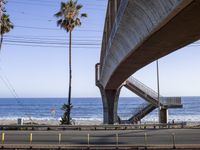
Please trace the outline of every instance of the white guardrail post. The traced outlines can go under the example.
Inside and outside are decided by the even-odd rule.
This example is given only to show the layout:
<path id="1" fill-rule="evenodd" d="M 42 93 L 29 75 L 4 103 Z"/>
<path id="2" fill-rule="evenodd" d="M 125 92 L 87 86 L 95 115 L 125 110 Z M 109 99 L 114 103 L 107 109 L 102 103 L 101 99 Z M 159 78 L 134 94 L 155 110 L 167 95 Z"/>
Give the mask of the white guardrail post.
<path id="1" fill-rule="evenodd" d="M 116 149 L 118 149 L 119 141 L 119 136 L 117 132 L 116 134 Z"/>
<path id="2" fill-rule="evenodd" d="M 89 133 L 87 137 L 88 145 L 88 150 L 90 147 L 90 135 Z"/>
<path id="3" fill-rule="evenodd" d="M 60 132 L 58 137 L 59 145 L 61 144 L 61 140 L 62 136 Z"/>
<path id="4" fill-rule="evenodd" d="M 145 148 L 146 150 L 147 148 L 147 133 L 145 133 L 144 136 Z"/>
<path id="5" fill-rule="evenodd" d="M 175 142 L 175 133 L 172 133 L 173 145 L 173 149 L 176 149 Z"/>
<path id="6" fill-rule="evenodd" d="M 30 133 L 29 142 L 31 144 L 32 144 L 33 136 L 32 138 L 32 133 Z"/>

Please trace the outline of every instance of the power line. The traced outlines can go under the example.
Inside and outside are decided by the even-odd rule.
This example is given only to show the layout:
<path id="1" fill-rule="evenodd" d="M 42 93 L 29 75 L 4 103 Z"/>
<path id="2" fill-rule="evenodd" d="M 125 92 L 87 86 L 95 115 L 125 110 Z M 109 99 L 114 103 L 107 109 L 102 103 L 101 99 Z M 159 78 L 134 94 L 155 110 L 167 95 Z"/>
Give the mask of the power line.
<path id="1" fill-rule="evenodd" d="M 6 35 L 3 37 L 17 37 L 21 38 L 19 37 L 26 38 L 50 38 L 48 37 L 55 38 L 65 38 L 66 40 L 66 36 L 68 39 L 68 36 L 53 35 L 39 35 L 41 36 L 35 35 L 37 36 L 31 35 Z M 82 36 L 78 35 L 74 35 L 73 38 L 80 39 L 89 39 L 87 38 L 96 39 L 100 37 L 94 36 L 90 36 L 86 35 Z"/>
<path id="2" fill-rule="evenodd" d="M 66 46 L 62 46 L 50 45 L 52 46 L 48 45 L 38 45 L 24 44 L 18 44 L 6 43 L 5 41 L 4 45 L 18 46 L 27 47 L 40 47 L 55 48 L 67 48 L 67 44 Z M 102 47 L 98 46 L 100 47 L 95 46 L 97 47 L 91 47 L 85 46 L 79 47 L 73 46 L 73 48 L 80 49 L 99 49 Z"/>
<path id="3" fill-rule="evenodd" d="M 65 45 L 70 43 L 66 42 L 69 40 L 67 39 L 44 39 L 38 38 L 32 39 L 32 38 L 30 39 L 26 38 L 28 39 L 22 38 L 4 38 L 4 41 L 11 42 L 21 42 L 25 43 L 26 42 L 31 43 L 50 44 L 61 44 Z M 81 45 L 101 45 L 101 41 L 99 40 L 81 40 L 77 39 L 79 40 L 73 40 L 73 44 L 78 45 L 76 44 Z"/>
<path id="4" fill-rule="evenodd" d="M 17 103 L 23 107 L 26 107 L 23 105 L 24 104 L 20 102 L 19 99 L 20 98 L 15 89 L 5 74 L 4 72 L 3 74 L 3 69 L 0 67 L 1 72 L 0 77 L 0 78 L 4 84 L 8 89 L 11 94 L 17 102 Z M 31 120 L 32 120 L 30 115 L 28 113 L 24 112 L 27 117 Z M 20 110 L 21 112 L 21 109 Z"/>
<path id="5" fill-rule="evenodd" d="M 33 4 L 38 4 L 36 5 L 44 4 L 48 4 L 54 6 L 53 4 L 57 3 L 60 4 L 59 0 L 58 2 L 53 1 L 49 1 L 45 0 L 47 1 L 43 0 L 33 0 L 35 1 L 29 0 L 25 0 L 24 2 L 22 1 L 19 3 Z M 89 2 L 86 6 L 88 6 L 90 3 L 90 6 L 94 6 L 101 7 L 99 6 L 106 7 L 106 3 L 102 5 L 103 4 L 97 4 Z M 12 0 L 12 2 L 20 2 L 18 1 Z"/>
<path id="6" fill-rule="evenodd" d="M 15 27 L 21 28 L 32 29 L 45 30 L 56 30 L 56 31 L 60 29 L 52 28 L 39 27 L 27 26 L 15 25 Z M 90 30 L 86 29 L 88 30 L 84 29 L 82 30 L 78 29 L 78 31 L 87 32 L 101 32 L 103 31 L 95 30 Z M 75 31 L 76 31 L 76 30 L 75 29 Z"/>
<path id="7" fill-rule="evenodd" d="M 38 41 L 36 40 L 43 41 L 57 41 L 61 42 L 59 41 L 64 41 L 68 40 L 68 36 L 67 38 L 49 38 L 35 37 L 30 37 L 16 36 L 5 36 L 4 40 L 5 39 L 10 40 L 33 40 L 34 42 L 34 40 Z M 74 38 L 73 41 L 78 42 L 76 41 L 81 42 L 101 42 L 101 41 L 99 38 L 98 40 L 93 38 L 94 39 L 80 38 Z"/>
<path id="8" fill-rule="evenodd" d="M 20 2 L 16 1 L 18 2 L 12 1 L 9 2 L 16 4 L 29 5 L 34 6 L 32 5 L 39 6 L 56 6 L 57 4 L 56 5 L 50 4 L 34 3 L 26 2 Z M 83 7 L 86 8 L 87 11 L 89 9 L 92 10 L 105 11 L 105 9 L 101 9 L 98 7 Z M 105 7 L 106 7 L 106 6 L 105 5 Z"/>
<path id="9" fill-rule="evenodd" d="M 61 43 L 57 42 L 53 42 L 43 41 L 27 41 L 13 40 L 3 40 L 8 43 L 8 42 L 12 43 L 16 43 L 29 44 L 42 44 L 57 45 L 69 45 L 69 43 L 61 42 L 63 43 L 59 42 Z M 75 44 L 75 42 L 71 45 L 80 46 L 98 46 L 102 44 L 99 43 L 78 43 L 76 42 Z"/>

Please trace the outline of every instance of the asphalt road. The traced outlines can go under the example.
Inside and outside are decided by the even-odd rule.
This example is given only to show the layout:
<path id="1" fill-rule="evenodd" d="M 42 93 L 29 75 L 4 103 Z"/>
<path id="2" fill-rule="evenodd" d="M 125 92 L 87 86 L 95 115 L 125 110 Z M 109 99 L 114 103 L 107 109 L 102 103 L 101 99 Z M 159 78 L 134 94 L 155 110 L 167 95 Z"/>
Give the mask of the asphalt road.
<path id="1" fill-rule="evenodd" d="M 173 135 L 174 133 L 175 144 L 189 144 L 196 145 L 194 144 L 200 145 L 200 129 L 152 129 L 150 130 L 121 130 L 117 131 L 113 130 L 111 131 L 105 130 L 107 131 L 75 131 L 71 130 L 67 131 L 3 131 L 5 134 L 5 139 L 4 144 L 30 144 L 30 133 L 32 133 L 32 140 L 31 144 L 34 145 L 42 144 L 51 145 L 55 145 L 59 144 L 59 133 L 61 133 L 60 144 L 83 144 L 88 145 L 88 133 L 89 135 L 89 144 L 105 145 L 110 144 L 116 145 L 118 142 L 118 145 L 124 144 L 145 145 L 143 144 L 164 145 L 173 145 Z M 1 137 L 2 140 L 2 131 L 0 131 Z M 145 132 L 147 136 L 145 137 Z M 117 137 L 118 134 L 118 139 Z"/>

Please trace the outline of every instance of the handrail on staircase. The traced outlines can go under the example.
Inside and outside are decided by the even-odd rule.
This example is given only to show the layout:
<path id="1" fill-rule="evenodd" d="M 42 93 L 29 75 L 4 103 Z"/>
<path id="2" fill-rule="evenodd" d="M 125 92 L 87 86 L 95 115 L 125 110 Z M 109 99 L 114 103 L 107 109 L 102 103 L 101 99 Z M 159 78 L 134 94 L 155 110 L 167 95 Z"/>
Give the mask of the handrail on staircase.
<path id="1" fill-rule="evenodd" d="M 142 91 L 147 95 L 148 95 L 154 99 L 154 100 L 158 101 L 158 93 L 156 92 L 152 89 L 141 82 L 135 78 L 131 76 L 132 77 L 129 77 L 127 81 L 128 81 L 136 87 Z M 181 97 L 163 97 L 161 94 L 160 97 L 160 104 L 163 105 L 181 105 Z"/>
<path id="2" fill-rule="evenodd" d="M 157 100 L 158 98 L 158 93 L 156 92 L 152 89 L 141 82 L 135 78 L 133 77 L 129 77 L 128 80 L 130 80 L 135 86 L 143 91 L 147 94 L 151 96 L 153 98 Z"/>

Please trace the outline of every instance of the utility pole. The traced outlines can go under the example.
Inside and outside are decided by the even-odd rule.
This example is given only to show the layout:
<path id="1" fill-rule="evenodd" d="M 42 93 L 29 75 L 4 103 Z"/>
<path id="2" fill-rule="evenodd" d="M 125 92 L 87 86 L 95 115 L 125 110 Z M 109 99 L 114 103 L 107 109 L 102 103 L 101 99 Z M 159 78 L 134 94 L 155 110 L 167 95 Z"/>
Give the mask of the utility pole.
<path id="1" fill-rule="evenodd" d="M 157 85 L 158 99 L 158 114 L 159 124 L 161 120 L 160 119 L 160 109 L 161 111 L 160 102 L 160 91 L 159 78 L 159 65 L 158 60 L 156 60 L 157 72 Z"/>

